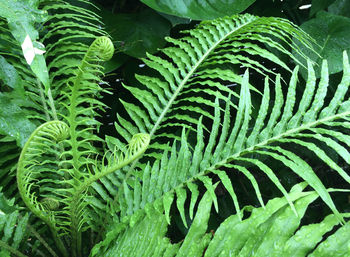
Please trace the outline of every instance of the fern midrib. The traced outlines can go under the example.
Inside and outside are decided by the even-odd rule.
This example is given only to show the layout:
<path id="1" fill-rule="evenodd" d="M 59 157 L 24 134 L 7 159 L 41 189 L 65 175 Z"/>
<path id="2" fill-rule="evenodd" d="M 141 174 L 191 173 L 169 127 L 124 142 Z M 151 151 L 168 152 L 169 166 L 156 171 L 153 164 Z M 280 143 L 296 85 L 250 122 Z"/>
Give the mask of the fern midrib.
<path id="1" fill-rule="evenodd" d="M 79 158 L 78 143 L 76 130 L 77 126 L 76 117 L 77 119 L 77 101 L 80 82 L 83 75 L 83 71 L 85 67 L 85 61 L 84 59 L 77 75 L 74 83 L 71 89 L 72 92 L 71 97 L 71 104 L 69 107 L 69 118 L 68 116 L 69 130 L 71 139 L 70 139 L 72 150 L 72 156 L 74 175 L 77 180 L 75 180 L 76 185 L 77 184 L 79 179 L 80 179 L 80 174 L 79 170 L 80 166 Z"/>
<path id="2" fill-rule="evenodd" d="M 170 99 L 152 129 L 150 133 L 150 137 L 151 139 L 158 128 L 164 117 L 170 108 L 180 92 L 183 88 L 187 82 L 190 77 L 192 76 L 199 66 L 218 45 L 231 35 L 236 32 L 243 27 L 252 22 L 256 20 L 254 20 L 244 23 L 244 24 L 237 27 L 229 33 L 228 33 L 219 40 L 214 44 L 208 50 L 198 61 L 184 78 Z"/>
<path id="3" fill-rule="evenodd" d="M 81 180 L 80 167 L 80 163 L 79 159 L 80 155 L 78 147 L 79 144 L 78 141 L 77 131 L 76 131 L 78 124 L 76 120 L 77 118 L 77 109 L 78 103 L 77 103 L 79 87 L 82 79 L 85 68 L 88 64 L 86 60 L 87 53 L 82 61 L 82 63 L 78 70 L 73 86 L 71 88 L 71 95 L 68 120 L 70 137 L 73 167 L 72 166 L 74 179 L 73 180 L 76 187 L 81 185 L 80 178 Z M 76 202 L 69 203 L 74 207 L 69 209 L 69 215 L 71 222 L 70 227 L 72 239 L 72 252 L 73 256 L 81 256 L 81 233 L 79 230 L 79 224 L 80 220 L 76 212 Z"/>
<path id="4" fill-rule="evenodd" d="M 179 184 L 175 187 L 167 192 L 174 192 L 177 188 L 181 188 L 185 185 L 196 180 L 200 177 L 205 175 L 214 170 L 230 162 L 234 159 L 238 157 L 242 156 L 246 153 L 252 153 L 256 148 L 260 148 L 273 142 L 277 141 L 282 138 L 295 134 L 299 132 L 333 120 L 341 118 L 350 115 L 350 111 L 347 111 L 340 114 L 333 115 L 301 126 L 297 128 L 291 129 L 279 135 L 266 140 L 259 143 L 236 153 L 212 165 L 196 175 L 186 180 Z"/>
<path id="5" fill-rule="evenodd" d="M 29 256 L 22 253 L 5 242 L 1 240 L 0 241 L 0 249 L 4 249 L 7 250 L 16 256 L 21 257 L 27 257 Z"/>
<path id="6" fill-rule="evenodd" d="M 279 140 L 279 139 L 287 137 L 302 131 L 330 121 L 344 117 L 350 115 L 350 111 L 349 111 L 334 115 L 309 123 L 308 123 L 296 128 L 288 130 L 285 132 L 261 142 L 248 148 L 244 149 L 237 153 L 232 155 L 217 163 L 213 165 L 209 168 L 201 172 L 199 176 L 205 175 L 207 173 L 206 171 L 213 169 L 218 166 L 221 166 L 227 163 L 231 159 L 233 159 L 243 155 L 246 153 L 250 153 L 254 151 L 256 148 L 260 148 L 266 145 L 270 144 Z"/>

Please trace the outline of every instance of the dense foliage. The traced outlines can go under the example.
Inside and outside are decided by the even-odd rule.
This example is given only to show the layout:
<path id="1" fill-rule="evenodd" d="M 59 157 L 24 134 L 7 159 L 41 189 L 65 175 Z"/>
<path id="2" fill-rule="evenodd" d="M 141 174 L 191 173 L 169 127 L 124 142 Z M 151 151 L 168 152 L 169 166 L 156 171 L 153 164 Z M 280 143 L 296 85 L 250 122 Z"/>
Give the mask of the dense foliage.
<path id="1" fill-rule="evenodd" d="M 30 1 L 17 0 L 0 2 L 0 256 L 272 256 L 349 256 L 350 225 L 349 221 L 350 105 L 349 20 L 348 1 L 301 1 L 293 7 L 294 1 L 219 1 L 190 1 L 143 0 L 139 1 L 34 0 Z"/>

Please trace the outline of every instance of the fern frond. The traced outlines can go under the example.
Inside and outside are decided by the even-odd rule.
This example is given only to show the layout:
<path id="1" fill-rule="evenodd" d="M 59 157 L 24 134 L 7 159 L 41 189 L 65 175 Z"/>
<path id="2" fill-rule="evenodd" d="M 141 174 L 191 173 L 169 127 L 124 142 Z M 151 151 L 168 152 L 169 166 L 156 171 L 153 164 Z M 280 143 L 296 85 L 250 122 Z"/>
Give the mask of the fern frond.
<path id="1" fill-rule="evenodd" d="M 28 223 L 29 215 L 28 213 L 23 217 L 20 215 L 18 206 L 14 205 L 14 198 L 10 201 L 5 198 L 1 191 L 0 194 L 0 199 L 1 203 L 0 208 L 0 254 L 3 256 L 10 256 L 11 253 L 17 256 L 26 256 L 19 251 L 25 249 L 25 242 L 28 237 L 26 227 Z"/>
<path id="2" fill-rule="evenodd" d="M 174 256 L 178 257 L 191 256 L 198 257 L 203 256 L 207 257 L 230 256 L 283 256 L 287 257 L 296 256 L 325 256 L 334 255 L 336 249 L 340 256 L 346 256 L 348 252 L 346 243 L 349 238 L 350 221 L 343 226 L 339 227 L 340 222 L 336 215 L 332 214 L 325 217 L 321 222 L 313 224 L 300 226 L 302 219 L 311 203 L 319 197 L 315 191 L 303 191 L 307 184 L 303 183 L 295 185 L 288 194 L 288 198 L 294 203 L 295 209 L 294 211 L 285 196 L 268 201 L 265 207 L 257 208 L 248 205 L 242 209 L 251 213 L 248 218 L 241 220 L 238 214 L 230 216 L 213 232 L 207 232 L 209 218 L 213 202 L 209 192 L 205 193 L 198 206 L 198 210 L 186 236 L 181 242 L 175 244 L 170 242 L 166 234 L 166 216 L 161 209 L 148 206 L 145 215 L 134 214 L 130 219 L 115 226 L 106 234 L 106 239 L 94 247 L 92 251 L 92 256 L 146 256 Z M 341 217 L 350 218 L 350 213 L 343 213 Z M 294 215 L 295 210 L 299 215 Z M 132 224 L 131 219 L 136 220 Z M 131 239 L 133 244 L 129 245 Z M 345 192 L 346 190 L 339 190 Z"/>
<path id="3" fill-rule="evenodd" d="M 93 170 L 89 170 L 89 173 L 83 175 L 83 179 L 79 180 L 74 178 L 68 182 L 72 188 L 67 190 L 68 195 L 61 200 L 65 207 L 60 215 L 64 215 L 68 221 L 63 224 L 63 229 L 69 225 L 73 243 L 72 248 L 79 250 L 81 246 L 80 232 L 87 229 L 87 225 L 91 224 L 91 221 L 86 209 L 89 204 L 88 196 L 87 192 L 92 184 L 127 165 L 141 156 L 147 148 L 149 143 L 149 135 L 145 134 L 136 134 L 131 140 L 125 152 L 116 153 L 116 151 L 107 158 L 107 165 L 105 165 L 97 163 L 93 166 Z"/>
<path id="4" fill-rule="evenodd" d="M 78 0 L 73 2 L 69 2 L 60 0 L 49 0 L 42 3 L 42 9 L 48 12 L 49 16 L 42 29 L 47 32 L 42 36 L 42 43 L 47 46 L 45 56 L 49 63 L 48 67 L 52 86 L 52 91 L 54 100 L 60 94 L 60 90 L 67 92 L 66 81 L 75 76 L 75 73 L 81 62 L 81 61 L 92 42 L 96 37 L 106 35 L 102 29 L 100 18 L 93 12 L 83 7 L 92 4 L 87 1 Z"/>
<path id="5" fill-rule="evenodd" d="M 82 175 L 80 173 L 89 162 L 89 157 L 98 155 L 98 151 L 93 146 L 93 141 L 99 141 L 101 140 L 92 132 L 97 129 L 99 123 L 93 118 L 97 108 L 103 108 L 103 104 L 98 100 L 94 96 L 103 90 L 97 83 L 102 75 L 102 67 L 98 62 L 105 61 L 112 57 L 114 50 L 113 44 L 108 37 L 98 37 L 91 45 L 77 70 L 75 77 L 70 80 L 67 85 L 71 91 L 65 95 L 69 100 L 69 104 L 64 104 L 68 112 L 65 118 L 69 126 L 70 134 L 70 138 L 69 142 L 71 149 L 63 154 L 68 159 L 66 163 L 72 167 L 73 174 L 71 174 L 75 179 L 79 180 Z"/>
<path id="6" fill-rule="evenodd" d="M 14 197 L 17 192 L 17 187 L 15 181 L 15 173 L 17 161 L 19 157 L 19 149 L 15 142 L 14 142 L 12 138 L 8 137 L 1 137 L 0 142 L 0 157 L 1 155 L 0 162 L 0 185 L 6 197 Z"/>
<path id="7" fill-rule="evenodd" d="M 226 86 L 242 84 L 242 77 L 233 70 L 241 66 L 252 69 L 260 73 L 272 76 L 276 74 L 272 71 L 268 71 L 255 60 L 259 58 L 266 58 L 285 69 L 290 70 L 278 57 L 264 49 L 262 43 L 294 58 L 288 48 L 296 48 L 292 40 L 294 37 L 307 46 L 309 37 L 289 22 L 278 18 L 261 18 L 247 14 L 218 19 L 200 24 L 196 29 L 184 32 L 188 35 L 178 39 L 167 39 L 172 46 L 162 50 L 162 57 L 150 55 L 144 61 L 146 65 L 157 71 L 157 76 L 135 76 L 144 87 L 138 87 L 124 86 L 139 100 L 137 104 L 121 101 L 130 117 L 131 122 L 119 116 L 116 125 L 117 132 L 127 141 L 136 133 L 145 133 L 150 134 L 151 140 L 149 148 L 145 155 L 159 161 L 165 158 L 161 153 L 165 150 L 172 151 L 169 142 L 176 140 L 181 141 L 181 132 L 183 128 L 196 133 L 198 121 L 202 115 L 204 121 L 201 126 L 202 131 L 209 131 L 208 124 L 216 120 L 215 126 L 219 127 L 220 120 L 213 115 L 212 110 L 217 114 L 228 105 L 227 109 L 238 108 L 230 98 L 238 98 L 239 94 Z M 124 174 L 136 173 L 145 168 L 145 161 L 134 162 L 132 167 L 124 170 Z M 211 144 L 207 151 L 206 158 L 215 144 L 215 137 L 213 137 Z M 101 195 L 113 194 L 106 189 L 101 188 Z M 191 174 L 195 174 L 197 168 L 191 167 Z M 164 187 L 164 192 L 173 187 L 168 185 Z M 175 185 L 177 176 L 174 176 L 171 183 Z M 283 38 L 280 44 L 274 38 Z M 192 143 L 185 152 L 191 152 Z M 173 154 L 174 161 L 169 165 L 174 164 L 177 157 Z M 258 91 L 253 86 L 249 85 L 251 90 Z M 117 195 L 126 193 L 124 189 Z M 209 188 L 210 181 L 205 181 Z M 203 157 L 192 157 L 199 160 Z M 122 175 L 119 183 L 123 183 Z M 159 190 L 157 194 L 164 195 Z M 152 174 L 159 172 L 152 170 Z M 180 175 L 186 177 L 188 173 Z M 218 151 L 215 157 L 219 158 Z M 164 182 L 168 178 L 164 176 Z M 148 198 L 153 199 L 154 195 Z"/>
<path id="8" fill-rule="evenodd" d="M 295 110 L 296 93 L 297 67 L 293 72 L 286 99 L 282 98 L 280 77 L 277 76 L 275 86 L 275 99 L 271 107 L 269 102 L 270 96 L 269 83 L 266 79 L 265 89 L 257 119 L 252 121 L 248 71 L 244 75 L 241 86 L 240 100 L 233 125 L 230 123 L 232 106 L 227 102 L 225 110 L 221 110 L 217 99 L 212 127 L 208 134 L 208 140 L 205 145 L 204 139 L 205 131 L 200 118 L 197 125 L 197 141 L 194 147 L 189 146 L 186 130 L 182 132 L 181 140 L 173 143 L 170 149 L 163 152 L 163 156 L 152 164 L 148 164 L 141 175 L 142 185 L 141 193 L 137 193 L 139 185 L 138 176 L 129 182 L 133 191 L 124 194 L 121 200 L 121 216 L 132 215 L 138 208 L 144 209 L 147 204 L 161 202 L 163 206 L 168 222 L 171 207 L 176 195 L 176 204 L 185 225 L 184 210 L 184 199 L 190 196 L 186 195 L 187 188 L 191 193 L 190 214 L 193 215 L 195 203 L 198 198 L 198 188 L 197 183 L 202 183 L 213 200 L 214 206 L 218 212 L 218 205 L 212 179 L 207 175 L 216 174 L 232 198 L 238 217 L 242 217 L 240 206 L 231 181 L 228 176 L 229 172 L 238 171 L 249 179 L 257 195 L 259 202 L 264 205 L 258 185 L 251 172 L 256 169 L 265 174 L 271 181 L 283 194 L 296 214 L 296 210 L 286 190 L 280 181 L 276 172 L 270 165 L 270 158 L 283 164 L 285 168 L 296 174 L 309 184 L 329 207 L 339 220 L 343 220 L 322 182 L 308 163 L 302 159 L 302 155 L 289 146 L 295 144 L 310 151 L 330 168 L 336 172 L 346 181 L 350 183 L 350 177 L 338 164 L 333 161 L 330 155 L 319 147 L 317 143 L 326 144 L 330 149 L 334 149 L 345 162 L 349 163 L 350 152 L 344 147 L 349 145 L 348 127 L 346 122 L 340 122 L 349 119 L 349 100 L 343 100 L 350 84 L 350 66 L 346 53 L 344 53 L 344 70 L 343 79 L 339 84 L 334 95 L 328 104 L 325 100 L 328 77 L 326 61 L 323 66 L 323 75 L 317 87 L 312 66 L 309 63 L 309 77 L 301 101 Z M 273 110 L 268 114 L 267 109 Z"/>
<path id="9" fill-rule="evenodd" d="M 123 120 L 119 119 L 119 127 L 123 128 L 125 140 L 129 139 L 134 131 L 150 134 L 155 143 L 149 146 L 155 149 L 163 148 L 159 145 L 162 138 L 166 141 L 173 140 L 172 133 L 164 133 L 167 128 L 180 130 L 184 127 L 192 128 L 201 115 L 209 116 L 205 109 L 213 107 L 213 100 L 217 98 L 227 103 L 229 94 L 237 95 L 224 85 L 241 83 L 241 77 L 228 67 L 243 66 L 257 71 L 263 74 L 271 75 L 275 73 L 268 70 L 253 58 L 266 58 L 285 69 L 290 70 L 287 65 L 276 56 L 262 47 L 262 43 L 294 58 L 286 48 L 290 47 L 297 48 L 291 41 L 294 36 L 303 43 L 307 45 L 308 36 L 287 21 L 279 18 L 262 18 L 247 14 L 223 18 L 201 23 L 195 30 L 187 31 L 188 35 L 180 39 L 166 39 L 174 46 L 163 49 L 164 58 L 150 55 L 144 61 L 149 67 L 157 71 L 159 76 L 155 77 L 143 76 L 136 76 L 145 88 L 125 87 L 140 101 L 140 105 L 122 102 L 129 115 L 134 122 L 134 126 L 126 126 Z M 273 38 L 282 39 L 281 43 L 276 42 Z M 187 108 L 183 110 L 183 103 L 187 104 Z M 200 92 L 199 96 L 195 97 L 195 92 Z M 174 61 L 168 61 L 168 57 Z M 222 83 L 217 82 L 218 78 Z"/>
<path id="10" fill-rule="evenodd" d="M 64 180 L 64 172 L 60 170 L 59 163 L 60 153 L 56 145 L 67 138 L 69 135 L 69 130 L 66 123 L 59 121 L 51 121 L 41 125 L 35 130 L 26 143 L 23 148 L 18 162 L 17 173 L 17 186 L 23 201 L 31 211 L 48 225 L 54 236 L 60 250 L 65 254 L 66 251 L 61 240 L 59 239 L 57 226 L 58 226 L 54 210 L 48 207 L 48 201 L 60 202 L 64 196 L 63 190 L 67 185 Z"/>

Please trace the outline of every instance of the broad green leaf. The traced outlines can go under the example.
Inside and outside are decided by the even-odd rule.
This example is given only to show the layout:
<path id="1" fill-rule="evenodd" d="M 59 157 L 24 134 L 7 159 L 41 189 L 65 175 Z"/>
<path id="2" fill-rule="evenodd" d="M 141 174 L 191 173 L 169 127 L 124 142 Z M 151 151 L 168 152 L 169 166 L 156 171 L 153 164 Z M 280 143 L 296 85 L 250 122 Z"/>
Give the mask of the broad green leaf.
<path id="1" fill-rule="evenodd" d="M 212 198 L 209 192 L 206 192 L 199 203 L 197 212 L 186 237 L 179 250 L 176 256 L 179 257 L 191 256 L 192 257 L 197 257 L 203 256 L 203 251 L 209 242 L 207 237 L 211 235 L 206 233 L 208 225 L 208 221 L 210 217 L 210 212 L 212 205 Z"/>
<path id="2" fill-rule="evenodd" d="M 115 54 L 109 61 L 103 63 L 104 69 L 104 73 L 108 73 L 113 71 L 117 69 L 122 65 L 129 59 L 128 56 L 122 53 L 117 53 L 119 54 Z"/>
<path id="3" fill-rule="evenodd" d="M 173 27 L 179 24 L 189 24 L 191 21 L 191 19 L 179 17 L 177 16 L 171 15 L 164 13 L 160 12 L 159 14 L 165 18 L 170 21 Z"/>
<path id="4" fill-rule="evenodd" d="M 6 85 L 12 88 L 19 88 L 21 85 L 21 79 L 16 70 L 12 65 L 8 63 L 4 57 L 0 56 L 0 81 L 1 81 Z M 3 86 L 0 86 L 0 90 L 1 88 Z"/>
<path id="5" fill-rule="evenodd" d="M 328 12 L 333 14 L 345 16 L 350 18 L 350 1 L 346 0 L 336 0 L 334 3 L 329 6 L 328 11 Z"/>
<path id="6" fill-rule="evenodd" d="M 0 192 L 0 214 L 8 214 L 13 212 L 17 209 L 14 205 L 13 207 L 14 202 L 14 199 L 10 200 L 12 201 L 7 200 L 1 191 Z M 0 188 L 1 190 L 3 189 L 1 188 Z"/>
<path id="7" fill-rule="evenodd" d="M 203 0 L 199 1 L 191 0 L 179 0 L 175 1 L 167 0 L 140 0 L 144 3 L 150 7 L 160 12 L 166 13 L 171 15 L 198 20 L 212 19 L 216 18 L 235 14 L 240 13 L 249 7 L 256 0 Z"/>
<path id="8" fill-rule="evenodd" d="M 146 52 L 151 53 L 157 52 L 158 48 L 164 47 L 166 42 L 164 38 L 169 35 L 171 27 L 171 23 L 153 10 L 145 10 L 138 13 L 128 14 L 114 14 L 106 10 L 102 10 L 101 15 L 102 13 L 103 20 L 106 26 L 106 31 L 110 34 L 118 52 L 122 52 L 136 58 L 146 57 Z"/>
<path id="9" fill-rule="evenodd" d="M 34 73 L 44 86 L 47 91 L 50 86 L 48 71 L 43 54 L 45 51 L 45 47 L 40 43 L 35 41 L 40 37 L 36 28 L 38 24 L 43 23 L 47 17 L 47 13 L 38 9 L 39 1 L 37 0 L 29 1 L 22 1 L 15 0 L 11 1 L 1 1 L 0 6 L 0 16 L 6 18 L 11 33 L 16 40 L 18 45 L 22 47 L 23 54 L 28 64 Z"/>
<path id="10" fill-rule="evenodd" d="M 26 141 L 34 130 L 36 126 L 27 118 L 28 112 L 20 108 L 16 103 L 12 102 L 8 94 L 4 94 L 0 93 L 0 134 L 4 135 L 8 135 L 16 140 L 18 146 L 23 146 Z"/>
<path id="11" fill-rule="evenodd" d="M 339 224 L 339 219 L 337 219 L 335 215 L 329 215 L 320 223 L 312 224 L 305 226 L 301 228 L 288 240 L 284 246 L 283 252 L 283 256 L 287 256 L 304 257 L 309 252 L 322 240 L 322 236 L 326 233 L 333 229 L 334 226 Z"/>
<path id="12" fill-rule="evenodd" d="M 330 256 L 335 257 L 345 257 L 349 256 L 349 252 L 350 226 L 350 222 L 347 222 L 344 226 L 340 227 L 336 232 L 331 235 L 324 241 L 319 245 L 313 253 L 308 256 L 312 257 L 326 257 Z"/>
<path id="13" fill-rule="evenodd" d="M 316 76 L 320 78 L 320 70 L 322 65 L 322 59 L 326 59 L 328 61 L 329 73 L 331 74 L 336 73 L 342 71 L 343 67 L 342 60 L 342 54 L 345 49 L 350 55 L 350 18 L 345 17 L 332 14 L 325 12 L 319 12 L 316 16 L 316 18 L 310 20 L 302 24 L 301 28 L 311 36 L 314 38 L 317 43 L 316 50 L 320 56 L 315 55 L 309 51 L 309 55 L 312 60 L 318 64 L 318 68 L 316 71 Z M 302 45 L 300 49 L 305 49 L 307 51 Z M 303 68 L 303 75 L 305 75 L 305 71 Z"/>
<path id="14" fill-rule="evenodd" d="M 310 17 L 317 13 L 318 12 L 325 9 L 327 7 L 335 1 L 336 0 L 312 0 L 312 4 L 310 10 Z"/>

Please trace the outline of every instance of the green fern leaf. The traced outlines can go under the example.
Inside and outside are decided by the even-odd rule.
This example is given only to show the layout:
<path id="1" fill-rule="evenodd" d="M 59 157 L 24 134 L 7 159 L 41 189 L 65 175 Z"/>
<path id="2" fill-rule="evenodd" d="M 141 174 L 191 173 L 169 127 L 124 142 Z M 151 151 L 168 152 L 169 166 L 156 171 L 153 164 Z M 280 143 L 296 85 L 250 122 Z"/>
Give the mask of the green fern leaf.
<path id="1" fill-rule="evenodd" d="M 260 41 L 294 58 L 285 48 L 285 45 L 292 45 L 291 37 L 295 34 L 299 34 L 298 39 L 306 45 L 308 37 L 285 20 L 274 18 L 261 18 L 250 15 L 242 15 L 229 18 L 223 18 L 203 23 L 194 30 L 188 31 L 188 35 L 180 39 L 166 39 L 177 47 L 168 47 L 161 51 L 167 56 L 177 62 L 172 63 L 160 57 L 149 55 L 144 61 L 147 65 L 159 73 L 160 78 L 156 77 L 137 76 L 138 79 L 146 88 L 125 87 L 140 101 L 141 107 L 133 104 L 122 102 L 128 113 L 134 122 L 134 127 L 138 132 L 147 133 L 156 138 L 164 128 L 175 125 L 180 127 L 196 124 L 200 115 L 211 116 L 202 111 L 204 105 L 215 106 L 212 101 L 204 99 L 213 99 L 213 96 L 226 102 L 229 94 L 235 94 L 222 84 L 214 81 L 218 76 L 226 84 L 241 83 L 241 77 L 219 64 L 241 65 L 264 74 L 275 74 L 266 69 L 252 58 L 242 57 L 245 55 L 266 57 L 272 61 L 288 70 L 290 69 L 280 60 L 276 56 L 260 47 L 256 42 Z M 283 38 L 283 45 L 273 41 L 270 37 Z M 191 93 L 200 89 L 202 97 L 195 97 Z M 187 102 L 186 111 L 179 113 L 183 102 Z M 149 148 L 160 149 L 157 144 L 151 144 Z M 118 127 L 123 127 L 124 121 L 120 119 Z M 170 134 L 161 134 L 166 138 L 171 139 Z M 203 89 L 200 85 L 207 85 Z M 247 44 L 247 40 L 252 42 Z M 171 114 L 176 112 L 176 116 Z M 215 63 L 215 67 L 211 64 Z"/>
<path id="2" fill-rule="evenodd" d="M 26 256 L 20 252 L 25 249 L 25 244 L 28 234 L 26 228 L 29 218 L 28 212 L 23 218 L 20 214 L 18 206 L 14 205 L 14 198 L 10 201 L 6 199 L 2 193 L 0 193 L 0 254 L 3 256 L 10 256 L 11 253 L 17 256 Z"/>
<path id="3" fill-rule="evenodd" d="M 308 183 L 328 206 L 339 220 L 343 221 L 324 185 L 309 164 L 301 158 L 300 152 L 295 152 L 288 147 L 291 143 L 307 149 L 347 181 L 350 182 L 349 175 L 333 161 L 329 154 L 317 146 L 315 141 L 325 143 L 331 148 L 338 152 L 340 157 L 349 163 L 349 151 L 339 143 L 341 142 L 348 145 L 348 135 L 340 130 L 334 131 L 333 127 L 340 126 L 339 120 L 348 118 L 349 112 L 342 101 L 350 83 L 348 72 L 350 71 L 347 56 L 344 52 L 344 74 L 334 97 L 341 100 L 331 100 L 329 104 L 318 108 L 311 120 L 305 118 L 305 113 L 311 113 L 310 109 L 316 105 L 315 99 L 327 96 L 324 92 L 326 78 L 322 78 L 318 88 L 313 78 L 313 71 L 309 71 L 310 76 L 304 94 L 307 99 L 300 102 L 295 112 L 290 106 L 295 106 L 296 75 L 297 67 L 293 72 L 287 97 L 283 102 L 275 101 L 268 115 L 269 83 L 266 79 L 265 90 L 258 117 L 252 128 L 248 132 L 248 125 L 251 118 L 251 109 L 248 72 L 242 82 L 241 96 L 234 123 L 229 126 L 229 107 L 223 110 L 216 106 L 212 127 L 205 147 L 203 140 L 202 119 L 197 125 L 197 142 L 192 149 L 186 141 L 186 131 L 183 130 L 180 142 L 174 142 L 170 151 L 165 151 L 162 157 L 152 165 L 148 165 L 143 174 L 142 202 L 141 209 L 148 203 L 154 203 L 162 198 L 168 222 L 170 221 L 169 213 L 175 194 L 187 186 L 191 186 L 190 191 L 197 194 L 193 182 L 202 183 L 212 198 L 216 210 L 218 210 L 217 200 L 212 182 L 208 175 L 212 173 L 217 174 L 220 180 L 231 195 L 239 218 L 241 217 L 239 203 L 231 183 L 227 177 L 227 173 L 235 170 L 239 171 L 249 179 L 257 195 L 259 202 L 264 206 L 263 200 L 257 183 L 250 171 L 254 166 L 267 176 L 285 196 L 295 214 L 297 211 L 287 191 L 279 180 L 278 176 L 269 164 L 271 159 L 281 162 L 285 168 L 289 169 Z M 280 79 L 278 75 L 276 79 L 275 96 L 280 99 L 281 93 Z M 150 189 L 150 185 L 154 185 L 158 176 L 165 177 L 157 187 Z M 177 199 L 177 206 L 180 213 L 184 217 L 184 207 Z M 194 203 L 197 199 L 196 195 L 191 201 L 191 205 L 189 211 L 192 218 Z M 224 148 L 217 142 L 221 138 L 228 138 Z M 121 217 L 128 212 L 121 205 Z M 227 135 L 222 136 L 222 130 Z M 131 182 L 131 188 L 135 188 Z M 263 157 L 258 159 L 257 155 Z M 185 195 L 181 193 L 180 198 Z M 323 76 L 327 75 L 326 71 Z M 310 98 L 309 94 L 313 94 Z"/>
<path id="4" fill-rule="evenodd" d="M 296 256 L 300 257 L 311 256 L 327 256 L 337 254 L 337 256 L 347 256 L 347 246 L 349 222 L 339 228 L 339 218 L 333 214 L 326 216 L 320 223 L 299 225 L 310 204 L 318 198 L 318 194 L 313 191 L 302 191 L 306 186 L 305 182 L 294 186 L 288 194 L 289 199 L 293 202 L 298 214 L 296 216 L 286 197 L 269 200 L 264 208 L 256 208 L 249 206 L 244 207 L 242 211 L 251 212 L 250 216 L 241 221 L 238 215 L 230 215 L 213 233 L 206 233 L 212 205 L 212 199 L 208 192 L 204 195 L 199 204 L 197 213 L 183 241 L 175 244 L 171 243 L 166 236 L 166 215 L 161 212 L 157 212 L 154 208 L 148 208 L 148 214 L 141 217 L 133 227 L 129 227 L 123 223 L 116 226 L 108 233 L 106 239 L 93 248 L 92 256 L 138 256 L 177 256 L 203 256 L 207 257 L 232 256 L 284 256 L 289 257 Z M 341 215 L 346 218 L 350 217 L 348 212 Z M 131 239 L 133 244 L 129 245 Z M 340 191 L 347 192 L 345 189 Z"/>

